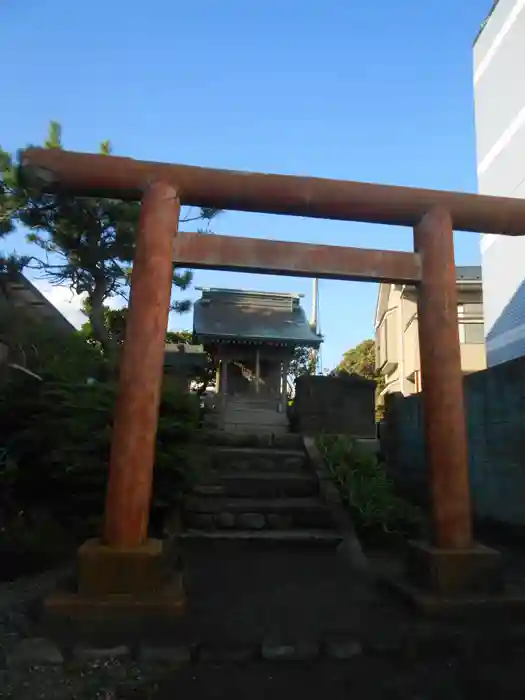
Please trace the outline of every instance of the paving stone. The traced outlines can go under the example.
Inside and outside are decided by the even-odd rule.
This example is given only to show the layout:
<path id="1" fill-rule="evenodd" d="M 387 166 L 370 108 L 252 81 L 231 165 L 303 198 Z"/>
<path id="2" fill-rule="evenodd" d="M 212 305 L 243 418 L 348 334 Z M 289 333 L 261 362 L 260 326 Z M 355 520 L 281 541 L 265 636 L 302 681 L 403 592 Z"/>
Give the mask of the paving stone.
<path id="1" fill-rule="evenodd" d="M 192 651 L 189 645 L 179 645 L 181 646 L 165 647 L 143 646 L 139 651 L 139 661 L 146 663 L 176 663 L 187 663 L 191 661 Z"/>
<path id="2" fill-rule="evenodd" d="M 233 528 L 235 525 L 235 517 L 232 513 L 226 512 L 222 512 L 224 513 L 219 513 L 216 517 L 216 523 L 218 527 L 223 528 Z"/>
<path id="3" fill-rule="evenodd" d="M 107 648 L 82 647 L 78 646 L 73 651 L 73 658 L 77 661 L 87 662 L 105 659 L 122 659 L 130 657 L 130 648 L 124 645 L 120 645 L 115 647 Z"/>
<path id="4" fill-rule="evenodd" d="M 19 643 L 7 658 L 7 664 L 9 667 L 25 665 L 61 665 L 64 660 L 63 656 L 59 648 L 50 640 L 43 638 L 26 638 Z"/>
<path id="5" fill-rule="evenodd" d="M 241 513 L 237 519 L 237 523 L 239 527 L 244 528 L 251 530 L 260 530 L 265 528 L 266 524 L 266 520 L 265 516 L 259 513 Z"/>
<path id="6" fill-rule="evenodd" d="M 319 646 L 311 642 L 300 642 L 291 644 L 272 642 L 263 643 L 261 651 L 263 659 L 270 661 L 306 661 L 314 659 L 319 654 Z"/>
<path id="7" fill-rule="evenodd" d="M 362 647 L 360 643 L 356 641 L 350 640 L 349 641 L 333 642 L 327 644 L 326 651 L 328 657 L 339 660 L 347 660 L 359 656 L 362 652 Z"/>

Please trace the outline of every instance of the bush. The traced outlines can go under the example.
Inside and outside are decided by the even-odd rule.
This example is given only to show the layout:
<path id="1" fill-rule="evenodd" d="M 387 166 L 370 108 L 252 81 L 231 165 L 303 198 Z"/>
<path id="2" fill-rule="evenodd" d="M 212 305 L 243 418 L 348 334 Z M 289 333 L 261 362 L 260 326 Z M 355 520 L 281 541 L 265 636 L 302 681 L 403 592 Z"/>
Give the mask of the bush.
<path id="1" fill-rule="evenodd" d="M 2 562 L 0 573 L 0 581 L 12 580 L 21 576 L 30 575 L 49 568 L 70 557 L 75 548 L 75 541 L 71 534 L 45 511 L 38 511 L 30 512 L 20 511 L 9 515 L 2 513 L 2 523 L 0 527 L 0 555 Z"/>
<path id="2" fill-rule="evenodd" d="M 23 381 L 13 380 L 6 385 L 0 400 L 0 423 L 3 427 L 3 437 L 10 459 L 9 468 L 0 471 L 0 485 L 10 492 L 14 509 L 30 512 L 44 508 L 51 516 L 75 534 L 77 540 L 98 534 L 103 509 L 107 479 L 113 408 L 116 396 L 115 383 L 89 385 L 85 383 L 43 382 L 25 392 Z M 152 519 L 155 528 L 159 528 L 164 513 L 178 498 L 194 477 L 204 454 L 194 442 L 200 419 L 198 397 L 168 390 L 163 393 L 161 402 L 153 492 Z"/>
<path id="3" fill-rule="evenodd" d="M 393 535 L 413 536 L 419 533 L 423 523 L 422 513 L 420 509 L 401 498 L 395 492 L 394 486 L 388 476 L 384 465 L 379 462 L 377 456 L 359 447 L 355 440 L 345 436 L 320 436 L 317 440 L 317 445 L 323 457 L 326 469 L 340 490 L 341 496 L 351 513 L 357 532 L 366 539 L 376 539 L 384 534 Z"/>

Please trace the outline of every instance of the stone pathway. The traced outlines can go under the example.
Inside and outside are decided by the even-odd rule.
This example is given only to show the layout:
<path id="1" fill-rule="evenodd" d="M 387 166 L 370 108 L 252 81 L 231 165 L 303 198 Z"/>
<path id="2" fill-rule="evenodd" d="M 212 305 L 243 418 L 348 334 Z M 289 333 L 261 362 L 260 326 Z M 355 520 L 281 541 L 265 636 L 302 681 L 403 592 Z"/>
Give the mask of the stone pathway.
<path id="1" fill-rule="evenodd" d="M 284 543 L 280 547 L 274 542 L 218 542 L 192 541 L 183 543 L 183 555 L 188 595 L 188 612 L 180 632 L 191 643 L 260 643 L 264 640 L 285 643 L 321 643 L 332 638 L 358 636 L 369 624 L 369 615 L 389 615 L 393 624 L 399 624 L 402 613 L 395 605 L 386 610 L 381 597 L 363 576 L 356 574 L 345 559 L 334 548 Z"/>

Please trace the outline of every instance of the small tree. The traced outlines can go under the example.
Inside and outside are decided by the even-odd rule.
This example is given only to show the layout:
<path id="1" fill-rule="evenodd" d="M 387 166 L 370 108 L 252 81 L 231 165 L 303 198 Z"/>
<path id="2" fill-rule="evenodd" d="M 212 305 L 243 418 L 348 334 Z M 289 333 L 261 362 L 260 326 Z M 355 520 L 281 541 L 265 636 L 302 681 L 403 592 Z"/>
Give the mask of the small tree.
<path id="1" fill-rule="evenodd" d="M 44 254 L 40 259 L 32 258 L 31 266 L 40 271 L 55 284 L 66 285 L 77 294 L 86 295 L 88 302 L 86 307 L 94 336 L 107 358 L 114 354 L 116 346 L 105 321 L 105 304 L 110 297 L 119 296 L 127 299 L 141 203 L 99 198 L 75 198 L 62 193 L 46 194 L 20 181 L 17 176 L 17 160 L 0 149 L 0 212 L 3 230 L 11 230 L 17 222 L 29 229 L 28 240 L 34 243 Z M 61 128 L 58 122 L 51 122 L 45 147 L 62 149 Z M 182 292 L 192 283 L 192 272 L 173 269 L 173 287 Z M 182 221 L 204 220 L 209 223 L 218 213 L 216 209 L 201 209 L 195 216 L 187 212 Z M 171 309 L 182 313 L 190 308 L 189 300 L 176 300 Z M 106 156 L 111 154 L 110 141 L 100 143 L 99 152 Z"/>
<path id="2" fill-rule="evenodd" d="M 314 375 L 316 371 L 315 351 L 309 347 L 295 347 L 288 369 L 288 393 L 292 395 L 294 388 L 296 379 L 301 376 L 306 375 Z"/>

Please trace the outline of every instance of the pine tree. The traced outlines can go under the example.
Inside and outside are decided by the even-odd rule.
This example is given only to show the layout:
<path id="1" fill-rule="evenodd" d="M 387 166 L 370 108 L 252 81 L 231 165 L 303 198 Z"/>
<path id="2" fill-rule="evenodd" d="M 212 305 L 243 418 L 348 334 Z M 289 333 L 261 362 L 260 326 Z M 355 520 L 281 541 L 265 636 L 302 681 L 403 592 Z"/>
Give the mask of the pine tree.
<path id="1" fill-rule="evenodd" d="M 115 351 L 115 343 L 105 321 L 105 305 L 110 298 L 117 296 L 128 299 L 131 268 L 139 219 L 140 203 L 98 198 L 76 198 L 62 194 L 45 194 L 19 182 L 17 178 L 17 160 L 0 148 L 0 233 L 11 231 L 17 222 L 29 230 L 27 239 L 40 249 L 41 255 L 32 259 L 28 266 L 39 271 L 54 284 L 68 286 L 73 292 L 86 298 L 88 315 L 94 337 L 109 359 Z M 175 292 L 184 292 L 192 283 L 192 272 L 173 269 L 173 287 Z M 62 130 L 59 122 L 51 122 L 44 148 L 62 148 Z M 186 214 L 181 221 L 203 220 L 209 223 L 217 214 L 217 210 L 203 208 L 196 215 Z M 172 303 L 172 310 L 179 312 L 187 311 L 191 305 L 189 301 L 177 299 Z M 100 143 L 99 152 L 108 157 L 112 151 L 110 141 Z"/>

